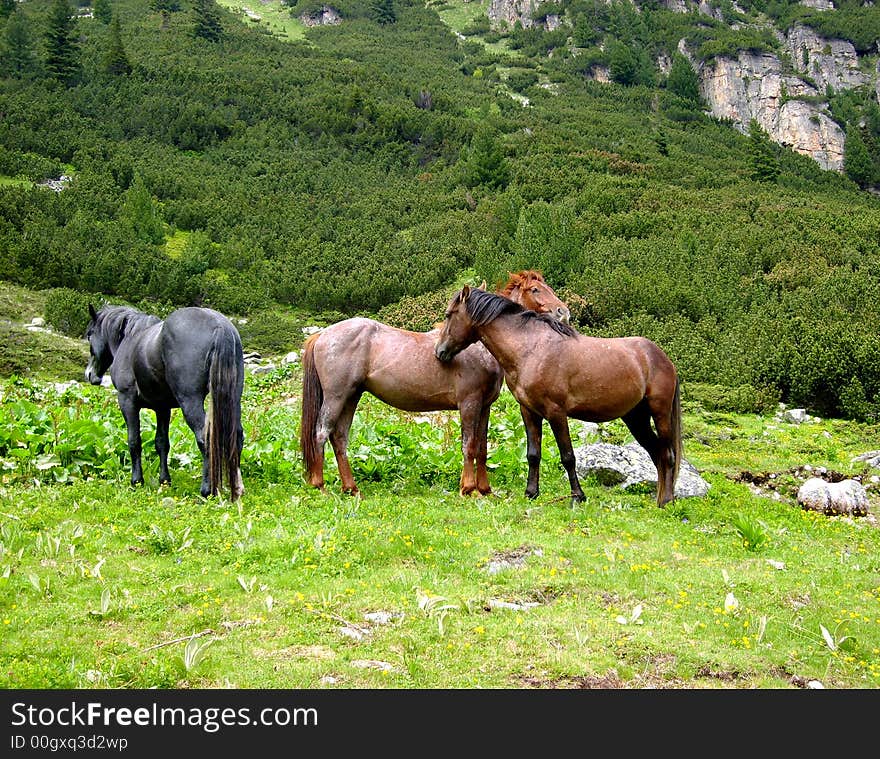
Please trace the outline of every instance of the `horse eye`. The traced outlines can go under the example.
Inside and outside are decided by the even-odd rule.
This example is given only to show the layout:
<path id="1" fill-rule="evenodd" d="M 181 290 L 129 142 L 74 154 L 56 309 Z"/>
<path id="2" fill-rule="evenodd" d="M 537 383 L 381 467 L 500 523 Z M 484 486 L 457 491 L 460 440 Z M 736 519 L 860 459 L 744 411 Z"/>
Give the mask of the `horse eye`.
<path id="1" fill-rule="evenodd" d="M 534 294 L 538 294 L 539 290 L 537 287 L 533 287 L 531 292 Z"/>

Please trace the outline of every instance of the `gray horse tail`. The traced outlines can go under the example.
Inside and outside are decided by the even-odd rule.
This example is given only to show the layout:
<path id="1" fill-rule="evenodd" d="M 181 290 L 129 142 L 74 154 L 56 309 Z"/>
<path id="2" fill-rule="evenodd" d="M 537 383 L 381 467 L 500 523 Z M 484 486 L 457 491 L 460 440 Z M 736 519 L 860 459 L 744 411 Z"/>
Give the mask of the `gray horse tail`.
<path id="1" fill-rule="evenodd" d="M 209 392 L 211 396 L 211 409 L 206 426 L 206 445 L 208 457 L 208 471 L 211 494 L 218 495 L 225 477 L 234 499 L 243 444 L 243 434 L 241 422 L 241 399 L 244 376 L 243 354 L 240 340 L 233 329 L 216 329 L 209 371 Z"/>

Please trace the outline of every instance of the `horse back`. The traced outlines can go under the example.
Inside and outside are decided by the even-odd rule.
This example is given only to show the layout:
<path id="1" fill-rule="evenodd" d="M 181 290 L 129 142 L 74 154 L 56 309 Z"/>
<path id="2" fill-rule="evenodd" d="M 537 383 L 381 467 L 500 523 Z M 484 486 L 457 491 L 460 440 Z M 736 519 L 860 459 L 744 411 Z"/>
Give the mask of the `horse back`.
<path id="1" fill-rule="evenodd" d="M 187 307 L 172 312 L 164 321 L 151 351 L 157 354 L 154 359 L 156 366 L 163 365 L 166 383 L 176 398 L 186 394 L 206 395 L 208 391 L 209 377 L 212 357 L 221 344 L 230 348 L 234 355 L 238 371 L 239 395 L 243 384 L 243 351 L 239 333 L 228 318 L 211 308 Z"/>
<path id="2" fill-rule="evenodd" d="M 420 411 L 456 409 L 462 396 L 497 397 L 501 383 L 501 370 L 494 358 L 480 345 L 471 346 L 446 365 L 434 356 L 436 331 L 423 333 L 400 329 L 371 319 L 358 317 L 339 322 L 323 330 L 315 344 L 315 360 L 325 391 L 341 388 L 366 390 L 387 404 L 403 410 Z"/>

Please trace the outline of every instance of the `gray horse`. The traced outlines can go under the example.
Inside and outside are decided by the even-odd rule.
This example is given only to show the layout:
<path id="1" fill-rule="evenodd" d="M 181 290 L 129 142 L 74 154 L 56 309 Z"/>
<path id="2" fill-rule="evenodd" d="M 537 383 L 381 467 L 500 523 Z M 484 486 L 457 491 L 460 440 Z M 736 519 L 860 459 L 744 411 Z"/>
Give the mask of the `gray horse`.
<path id="1" fill-rule="evenodd" d="M 167 462 L 169 448 L 169 429 L 171 409 L 179 407 L 195 437 L 202 457 L 201 496 L 217 495 L 223 482 L 224 472 L 233 500 L 238 499 L 244 491 L 239 467 L 244 435 L 241 423 L 241 400 L 244 376 L 243 350 L 239 333 L 229 319 L 213 309 L 192 307 L 175 310 L 164 320 L 129 307 L 106 305 L 97 311 L 89 305 L 91 319 L 86 334 L 91 351 L 85 373 L 86 379 L 97 386 L 112 364 L 111 376 L 126 425 L 132 468 L 131 485 L 142 484 L 140 413 L 141 408 L 152 409 L 156 415 L 155 445 L 160 464 L 159 483 L 171 483 Z M 211 396 L 211 416 L 206 416 L 204 404 L 208 392 Z"/>

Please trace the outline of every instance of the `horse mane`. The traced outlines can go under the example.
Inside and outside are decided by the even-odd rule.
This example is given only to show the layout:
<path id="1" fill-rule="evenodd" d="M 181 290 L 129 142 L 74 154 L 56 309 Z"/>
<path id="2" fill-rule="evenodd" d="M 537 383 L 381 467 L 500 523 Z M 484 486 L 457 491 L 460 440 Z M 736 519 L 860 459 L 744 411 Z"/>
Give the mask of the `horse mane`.
<path id="1" fill-rule="evenodd" d="M 99 310 L 97 324 L 106 336 L 116 336 L 120 341 L 125 335 L 134 333 L 153 325 L 162 320 L 158 316 L 147 314 L 129 306 L 113 305 L 105 305 Z"/>
<path id="2" fill-rule="evenodd" d="M 545 281 L 541 272 L 536 270 L 523 270 L 518 272 L 509 274 L 509 279 L 505 285 L 499 285 L 496 289 L 497 294 L 507 297 L 511 295 L 514 289 L 519 286 L 524 288 L 534 281 L 544 283 Z"/>
<path id="3" fill-rule="evenodd" d="M 503 314 L 518 314 L 523 323 L 537 321 L 546 325 L 559 334 L 568 337 L 575 337 L 578 333 L 572 327 L 557 320 L 547 314 L 539 314 L 534 311 L 528 310 L 506 297 L 477 289 L 471 288 L 466 303 L 466 309 L 469 316 L 475 324 L 482 326 L 492 321 Z"/>

